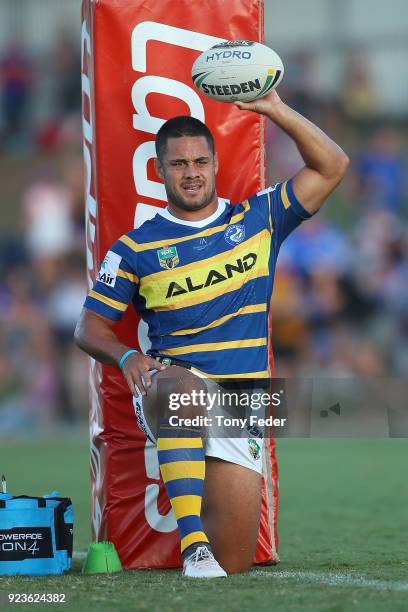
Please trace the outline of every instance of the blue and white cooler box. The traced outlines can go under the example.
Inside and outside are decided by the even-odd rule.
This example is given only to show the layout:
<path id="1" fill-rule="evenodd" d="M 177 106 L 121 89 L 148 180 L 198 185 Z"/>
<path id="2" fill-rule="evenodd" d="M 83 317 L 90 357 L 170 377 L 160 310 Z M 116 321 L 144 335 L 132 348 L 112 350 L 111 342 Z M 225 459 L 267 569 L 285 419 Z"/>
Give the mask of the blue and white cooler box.
<path id="1" fill-rule="evenodd" d="M 74 517 L 71 499 L 60 497 L 58 492 L 55 491 L 42 497 L 18 496 L 0 493 L 0 575 L 34 575 L 61 574 L 71 569 L 72 562 L 73 528 Z"/>

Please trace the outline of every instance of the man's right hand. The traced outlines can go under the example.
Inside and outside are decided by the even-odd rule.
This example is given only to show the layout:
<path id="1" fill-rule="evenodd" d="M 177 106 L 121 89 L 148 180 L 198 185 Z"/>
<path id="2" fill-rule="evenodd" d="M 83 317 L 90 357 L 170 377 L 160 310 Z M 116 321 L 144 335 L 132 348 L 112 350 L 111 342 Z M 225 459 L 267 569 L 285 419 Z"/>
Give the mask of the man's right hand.
<path id="1" fill-rule="evenodd" d="M 79 347 L 96 360 L 104 364 L 118 366 L 120 359 L 130 348 L 119 341 L 113 330 L 115 322 L 83 307 L 74 335 L 76 343 Z M 167 367 L 149 356 L 136 352 L 128 356 L 123 365 L 122 372 L 133 395 L 137 395 L 139 390 L 144 396 L 151 385 L 151 375 L 149 371 L 153 369 L 161 371 Z"/>
<path id="2" fill-rule="evenodd" d="M 160 371 L 166 369 L 167 366 L 163 365 L 158 361 L 148 356 L 141 353 L 132 353 L 125 361 L 122 367 L 122 371 L 130 390 L 133 395 L 137 396 L 140 390 L 142 395 L 146 395 L 151 385 L 151 374 L 150 370 L 156 370 Z"/>

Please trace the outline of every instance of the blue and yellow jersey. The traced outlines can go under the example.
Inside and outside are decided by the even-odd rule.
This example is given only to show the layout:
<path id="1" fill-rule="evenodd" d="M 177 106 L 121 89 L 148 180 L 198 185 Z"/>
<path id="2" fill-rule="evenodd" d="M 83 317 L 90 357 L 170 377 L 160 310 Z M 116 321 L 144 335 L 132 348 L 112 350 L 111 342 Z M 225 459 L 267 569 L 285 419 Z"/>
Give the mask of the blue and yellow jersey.
<path id="1" fill-rule="evenodd" d="M 120 237 L 107 253 L 98 275 L 98 279 L 85 302 L 85 307 L 112 320 L 119 320 L 130 303 L 148 325 L 151 348 L 148 353 L 153 356 L 172 357 L 189 364 L 208 377 L 268 377 L 268 313 L 272 292 L 275 267 L 280 245 L 289 233 L 305 219 L 311 216 L 296 199 L 290 181 L 268 188 L 233 206 L 220 199 L 217 211 L 210 217 L 200 222 L 188 222 L 177 219 L 166 210 L 160 210 L 154 218 Z"/>

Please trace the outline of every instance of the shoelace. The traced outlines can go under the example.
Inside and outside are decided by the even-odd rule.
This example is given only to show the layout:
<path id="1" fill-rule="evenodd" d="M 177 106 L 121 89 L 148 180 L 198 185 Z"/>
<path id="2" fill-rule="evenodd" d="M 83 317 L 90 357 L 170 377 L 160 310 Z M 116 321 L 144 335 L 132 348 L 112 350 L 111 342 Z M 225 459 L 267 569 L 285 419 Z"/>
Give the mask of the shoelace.
<path id="1" fill-rule="evenodd" d="M 203 565 L 211 565 L 216 561 L 213 555 L 207 547 L 201 546 L 196 549 L 195 552 L 186 560 L 190 561 L 196 565 L 200 562 L 204 562 Z"/>

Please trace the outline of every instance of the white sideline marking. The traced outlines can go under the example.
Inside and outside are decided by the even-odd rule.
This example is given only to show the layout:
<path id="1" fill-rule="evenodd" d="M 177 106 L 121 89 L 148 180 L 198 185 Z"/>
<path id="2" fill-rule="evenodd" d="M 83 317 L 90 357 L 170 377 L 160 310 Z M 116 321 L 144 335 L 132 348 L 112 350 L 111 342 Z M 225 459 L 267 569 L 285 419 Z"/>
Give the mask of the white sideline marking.
<path id="1" fill-rule="evenodd" d="M 345 586 L 369 588 L 379 590 L 408 591 L 408 582 L 398 581 L 391 581 L 371 579 L 364 576 L 330 572 L 287 571 L 275 571 L 255 570 L 251 572 L 257 576 L 261 576 L 278 579 L 295 579 L 301 582 L 320 584 L 337 587 Z"/>
<path id="2" fill-rule="evenodd" d="M 295 579 L 301 582 L 312 584 L 320 584 L 335 587 L 359 587 L 387 591 L 387 590 L 404 592 L 408 592 L 408 582 L 400 581 L 391 581 L 372 579 L 365 576 L 330 572 L 322 572 L 300 571 L 291 570 L 287 571 L 276 571 L 254 570 L 250 573 L 259 576 L 278 579 Z M 87 551 L 78 551 L 73 554 L 73 559 L 77 561 L 84 561 L 87 555 Z"/>

